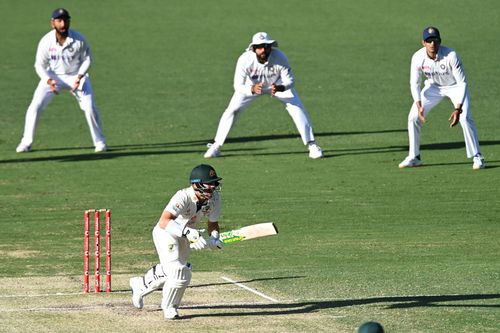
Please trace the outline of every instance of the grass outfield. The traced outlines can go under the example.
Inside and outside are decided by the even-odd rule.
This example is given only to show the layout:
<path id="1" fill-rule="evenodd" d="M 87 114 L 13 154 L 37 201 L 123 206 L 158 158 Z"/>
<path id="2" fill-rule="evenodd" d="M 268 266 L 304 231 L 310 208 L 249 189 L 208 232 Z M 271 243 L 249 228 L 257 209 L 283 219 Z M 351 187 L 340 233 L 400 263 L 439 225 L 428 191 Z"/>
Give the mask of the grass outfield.
<path id="1" fill-rule="evenodd" d="M 195 1 L 106 1 L 68 2 L 73 28 L 87 36 L 95 58 L 91 76 L 110 151 L 95 155 L 84 118 L 70 94 L 60 94 L 41 117 L 33 152 L 21 155 L 14 152 L 22 134 L 24 115 L 38 81 L 33 67 L 36 45 L 49 28 L 49 15 L 61 2 L 25 0 L 0 2 L 0 27 L 2 31 L 0 153 L 0 332 L 82 332 L 97 327 L 110 332 L 167 331 L 254 332 L 354 332 L 363 321 L 377 320 L 390 332 L 497 332 L 500 325 L 500 228 L 499 217 L 500 114 L 497 95 L 500 84 L 497 1 L 366 1 L 289 1 L 285 2 Z M 247 110 L 231 134 L 220 158 L 209 161 L 223 178 L 222 230 L 273 220 L 280 230 L 280 235 L 226 246 L 223 251 L 192 253 L 193 281 L 186 293 L 181 311 L 185 320 L 165 322 L 159 309 L 160 293 L 147 298 L 145 311 L 136 311 L 130 303 L 128 277 L 141 274 L 157 260 L 150 233 L 164 206 L 176 190 L 187 185 L 190 169 L 206 161 L 201 157 L 232 94 L 232 78 L 236 60 L 256 31 L 268 31 L 288 56 L 296 75 L 298 91 L 311 117 L 318 142 L 324 150 L 325 159 L 310 161 L 290 118 L 277 101 L 263 97 Z M 410 57 L 419 46 L 421 30 L 431 24 L 440 28 L 444 44 L 458 50 L 469 79 L 474 118 L 488 168 L 473 172 L 472 161 L 466 158 L 461 128 L 447 128 L 451 104 L 443 101 L 431 114 L 422 134 L 422 156 L 425 167 L 400 171 L 396 165 L 407 155 L 406 121 L 411 102 L 408 82 Z M 110 208 L 113 215 L 113 294 L 81 295 L 83 211 L 90 208 Z M 272 298 L 265 298 L 226 280 L 223 276 Z"/>

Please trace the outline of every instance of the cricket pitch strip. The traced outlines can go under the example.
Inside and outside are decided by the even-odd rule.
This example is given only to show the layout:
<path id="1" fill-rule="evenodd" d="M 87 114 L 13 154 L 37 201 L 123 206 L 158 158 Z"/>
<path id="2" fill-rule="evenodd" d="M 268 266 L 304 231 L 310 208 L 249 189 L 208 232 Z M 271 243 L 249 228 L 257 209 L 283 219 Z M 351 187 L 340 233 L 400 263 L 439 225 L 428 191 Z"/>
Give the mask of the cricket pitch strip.
<path id="1" fill-rule="evenodd" d="M 285 301 L 285 297 L 272 290 L 262 290 L 262 284 L 217 272 L 195 272 L 190 286 L 187 290 L 179 311 L 182 319 L 171 321 L 164 320 L 161 308 L 161 290 L 145 297 L 145 307 L 140 310 L 133 307 L 131 303 L 131 293 L 128 281 L 130 275 L 113 274 L 113 293 L 83 294 L 81 276 L 0 278 L 0 332 L 87 332 L 91 331 L 108 332 L 145 332 L 158 331 L 181 332 L 227 332 L 237 330 L 241 332 L 281 332 L 323 330 L 319 325 L 326 317 L 319 312 L 302 309 L 302 306 Z"/>

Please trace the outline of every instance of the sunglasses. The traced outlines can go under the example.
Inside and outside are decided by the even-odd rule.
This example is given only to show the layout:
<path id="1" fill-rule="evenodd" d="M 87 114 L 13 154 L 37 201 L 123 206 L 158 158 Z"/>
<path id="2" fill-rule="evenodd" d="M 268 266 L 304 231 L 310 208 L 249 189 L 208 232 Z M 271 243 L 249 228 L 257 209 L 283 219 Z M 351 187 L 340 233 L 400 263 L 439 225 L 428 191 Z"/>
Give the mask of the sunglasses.
<path id="1" fill-rule="evenodd" d="M 430 44 L 431 43 L 433 42 L 436 43 L 436 44 L 441 42 L 441 39 L 436 37 L 432 37 L 427 39 L 426 38 L 425 42 Z"/>
<path id="2" fill-rule="evenodd" d="M 261 44 L 257 45 L 254 45 L 253 48 L 256 49 L 264 48 L 267 49 L 271 47 L 271 44 Z"/>

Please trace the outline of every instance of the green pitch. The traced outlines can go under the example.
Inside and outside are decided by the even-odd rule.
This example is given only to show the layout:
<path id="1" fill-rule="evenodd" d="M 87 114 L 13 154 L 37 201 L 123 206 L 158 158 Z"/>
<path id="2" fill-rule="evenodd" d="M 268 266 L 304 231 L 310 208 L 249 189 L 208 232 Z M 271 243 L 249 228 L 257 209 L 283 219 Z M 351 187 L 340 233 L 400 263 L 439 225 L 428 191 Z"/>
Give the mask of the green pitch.
<path id="1" fill-rule="evenodd" d="M 249 332 L 353 332 L 362 323 L 371 319 L 382 323 L 388 332 L 497 332 L 500 322 L 500 222 L 500 171 L 500 111 L 497 92 L 500 84 L 497 1 L 411 1 L 200 1 L 93 1 L 64 3 L 72 16 L 72 27 L 86 35 L 95 56 L 91 76 L 110 150 L 95 155 L 82 111 L 67 92 L 57 97 L 41 117 L 33 153 L 14 153 L 22 134 L 24 115 L 38 80 L 33 68 L 36 45 L 49 28 L 49 15 L 61 2 L 29 0 L 0 2 L 1 56 L 0 99 L 2 103 L 0 142 L 0 331 L 79 332 L 95 328 L 88 318 L 100 315 L 101 327 L 113 331 L 230 331 L 237 327 Z M 182 321 L 165 323 L 159 310 L 160 293 L 146 300 L 146 311 L 136 311 L 129 302 L 128 277 L 141 274 L 157 260 L 151 237 L 152 229 L 172 193 L 187 184 L 191 167 L 206 162 L 202 157 L 232 93 L 232 79 L 236 60 L 256 31 L 266 31 L 280 43 L 295 72 L 298 91 L 311 117 L 318 143 L 324 149 L 325 159 L 310 160 L 285 109 L 274 99 L 262 97 L 245 112 L 231 134 L 220 158 L 208 161 L 223 179 L 222 232 L 265 221 L 275 222 L 281 234 L 228 246 L 221 252 L 192 253 L 193 283 L 186 293 Z M 440 27 L 444 44 L 459 51 L 469 80 L 473 115 L 488 168 L 475 172 L 466 156 L 461 128 L 447 128 L 451 105 L 447 100 L 432 111 L 422 133 L 422 158 L 426 167 L 399 171 L 397 165 L 407 154 L 406 118 L 410 107 L 409 58 L 419 46 L 420 33 L 427 24 Z M 113 256 L 114 294 L 81 296 L 82 282 L 83 211 L 92 208 L 110 208 L 113 215 Z M 220 279 L 226 275 L 277 300 L 273 303 Z"/>

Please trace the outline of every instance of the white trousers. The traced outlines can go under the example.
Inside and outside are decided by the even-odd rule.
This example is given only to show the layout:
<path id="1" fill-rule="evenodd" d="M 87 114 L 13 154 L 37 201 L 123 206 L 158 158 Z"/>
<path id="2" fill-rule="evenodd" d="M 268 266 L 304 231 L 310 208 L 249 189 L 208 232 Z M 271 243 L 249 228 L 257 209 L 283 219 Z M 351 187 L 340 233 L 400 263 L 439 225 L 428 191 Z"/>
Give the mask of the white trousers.
<path id="1" fill-rule="evenodd" d="M 465 142 L 467 158 L 471 158 L 475 155 L 480 152 L 479 142 L 477 132 L 470 112 L 469 95 L 467 91 L 462 108 L 463 112 L 460 116 L 460 124 L 462 128 Z M 448 97 L 452 102 L 454 106 L 460 103 L 457 89 L 454 87 L 442 87 L 431 85 L 426 83 L 421 93 L 421 100 L 426 118 L 429 113 L 443 98 Z M 414 102 L 411 108 L 408 118 L 409 152 L 409 157 L 415 157 L 420 155 L 420 137 L 422 124 L 418 116 L 418 108 Z"/>
<path id="2" fill-rule="evenodd" d="M 188 240 L 185 237 L 179 238 L 174 237 L 168 232 L 156 225 L 153 230 L 152 234 L 154 243 L 164 272 L 172 268 L 179 268 L 186 266 L 189 255 L 191 251 Z"/>
<path id="3" fill-rule="evenodd" d="M 80 109 L 84 112 L 87 123 L 89 127 L 94 146 L 101 144 L 105 144 L 105 138 L 102 131 L 102 127 L 99 112 L 94 102 L 92 87 L 88 76 L 84 76 L 81 81 L 80 87 L 76 92 L 72 93 L 78 102 Z M 37 125 L 40 116 L 43 111 L 52 100 L 55 95 L 51 90 L 47 82 L 40 81 L 35 91 L 30 105 L 26 113 L 23 137 L 21 143 L 29 147 L 33 143 Z M 76 75 L 60 75 L 55 79 L 58 92 L 65 90 L 71 91 L 72 86 L 76 80 Z"/>
<path id="4" fill-rule="evenodd" d="M 276 93 L 274 97 L 281 101 L 285 105 L 286 109 L 294 122 L 305 146 L 309 142 L 314 141 L 314 135 L 308 113 L 303 106 L 295 89 L 288 89 L 290 90 Z M 263 95 L 257 95 L 247 96 L 237 92 L 235 92 L 232 97 L 228 106 L 222 115 L 219 123 L 216 135 L 214 140 L 217 145 L 222 146 L 233 126 L 243 112 L 254 100 Z"/>

